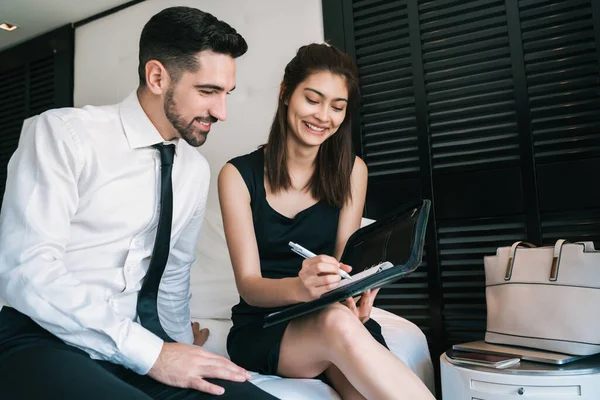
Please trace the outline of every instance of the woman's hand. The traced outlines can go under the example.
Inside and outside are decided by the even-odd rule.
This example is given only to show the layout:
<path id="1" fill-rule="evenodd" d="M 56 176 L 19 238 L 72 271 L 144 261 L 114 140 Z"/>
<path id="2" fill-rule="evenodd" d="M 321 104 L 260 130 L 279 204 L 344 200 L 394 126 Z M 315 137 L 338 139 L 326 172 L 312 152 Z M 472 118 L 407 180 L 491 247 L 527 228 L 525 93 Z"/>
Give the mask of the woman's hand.
<path id="1" fill-rule="evenodd" d="M 200 329 L 199 323 L 197 322 L 193 322 L 192 325 L 192 330 L 194 339 L 193 344 L 197 346 L 203 346 L 207 340 L 209 335 L 209 330 L 206 328 Z"/>
<path id="2" fill-rule="evenodd" d="M 333 257 L 325 255 L 320 255 L 309 259 L 305 259 L 302 264 L 302 268 L 298 275 L 300 282 L 299 297 L 300 301 L 310 301 L 318 298 L 323 294 L 335 288 L 339 285 L 341 278 L 338 272 L 340 268 L 350 273 L 351 267 L 339 262 Z"/>
<path id="3" fill-rule="evenodd" d="M 374 300 L 380 289 L 380 288 L 373 290 L 368 290 L 364 292 L 358 301 L 353 298 L 349 298 L 344 301 L 346 305 L 359 319 L 363 324 L 367 322 L 370 318 L 371 311 L 373 306 Z M 357 301 L 359 304 L 357 308 Z"/>

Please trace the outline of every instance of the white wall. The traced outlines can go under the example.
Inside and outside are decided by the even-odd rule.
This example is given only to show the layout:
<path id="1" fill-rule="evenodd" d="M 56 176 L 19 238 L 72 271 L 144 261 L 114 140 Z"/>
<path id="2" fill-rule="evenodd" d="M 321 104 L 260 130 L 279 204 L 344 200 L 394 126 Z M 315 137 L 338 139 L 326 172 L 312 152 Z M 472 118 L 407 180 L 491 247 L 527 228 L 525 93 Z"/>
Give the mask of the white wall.
<path id="1" fill-rule="evenodd" d="M 228 99 L 228 120 L 213 127 L 206 143 L 199 150 L 208 160 L 213 170 L 207 213 L 193 271 L 193 284 L 203 281 L 202 290 L 195 290 L 192 302 L 192 312 L 195 317 L 229 317 L 231 306 L 237 301 L 231 268 L 223 234 L 216 185 L 216 177 L 221 167 L 231 158 L 251 151 L 266 141 L 270 125 L 276 109 L 278 90 L 285 66 L 303 44 L 323 41 L 323 30 L 321 0 L 149 0 L 75 29 L 75 85 L 74 106 L 110 104 L 117 103 L 137 87 L 138 42 L 142 27 L 152 15 L 169 6 L 182 5 L 194 7 L 209 12 L 228 23 L 244 36 L 249 46 L 248 53 L 237 60 L 237 88 Z"/>

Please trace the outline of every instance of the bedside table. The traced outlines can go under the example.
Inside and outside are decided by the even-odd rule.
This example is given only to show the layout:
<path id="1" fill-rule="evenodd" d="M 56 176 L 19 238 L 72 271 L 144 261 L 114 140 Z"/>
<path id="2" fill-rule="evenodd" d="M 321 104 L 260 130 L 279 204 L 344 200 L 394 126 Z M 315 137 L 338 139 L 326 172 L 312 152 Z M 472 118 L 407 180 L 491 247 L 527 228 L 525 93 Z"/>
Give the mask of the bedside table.
<path id="1" fill-rule="evenodd" d="M 474 366 L 460 366 L 449 363 L 444 352 L 440 357 L 442 389 L 443 400 L 508 400 L 522 398 L 530 398 L 538 400 L 552 399 L 577 400 L 600 400 L 600 355 L 595 356 L 563 365 L 554 365 L 521 361 L 518 365 L 504 369 L 497 369 Z"/>

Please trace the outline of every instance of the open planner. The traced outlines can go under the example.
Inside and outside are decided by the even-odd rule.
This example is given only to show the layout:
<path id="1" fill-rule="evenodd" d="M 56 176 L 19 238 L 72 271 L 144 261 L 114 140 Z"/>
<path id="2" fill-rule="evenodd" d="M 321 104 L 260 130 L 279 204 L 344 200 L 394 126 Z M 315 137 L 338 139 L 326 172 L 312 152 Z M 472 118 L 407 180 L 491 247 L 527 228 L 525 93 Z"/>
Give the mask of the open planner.
<path id="1" fill-rule="evenodd" d="M 263 326 L 267 327 L 317 310 L 332 304 L 360 294 L 367 290 L 377 288 L 401 278 L 414 271 L 420 265 L 423 253 L 425 233 L 431 205 L 430 200 L 420 200 L 402 206 L 392 213 L 365 227 L 359 229 L 348 239 L 340 261 L 352 267 L 352 279 L 342 279 L 338 287 L 324 294 L 319 298 L 312 301 L 293 305 L 267 315 Z"/>
<path id="2" fill-rule="evenodd" d="M 363 271 L 352 276 L 352 279 L 342 279 L 338 287 L 342 287 L 360 281 L 377 273 L 381 272 L 390 268 L 394 266 L 391 262 L 386 261 L 366 269 Z"/>

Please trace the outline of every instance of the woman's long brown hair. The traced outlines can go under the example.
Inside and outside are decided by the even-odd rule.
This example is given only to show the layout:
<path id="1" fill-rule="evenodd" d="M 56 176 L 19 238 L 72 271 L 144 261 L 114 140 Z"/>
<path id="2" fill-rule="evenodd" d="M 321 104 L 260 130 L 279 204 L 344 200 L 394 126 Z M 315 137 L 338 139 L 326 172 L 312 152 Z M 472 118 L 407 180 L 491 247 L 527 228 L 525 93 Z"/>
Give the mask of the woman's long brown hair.
<path id="1" fill-rule="evenodd" d="M 355 109 L 359 94 L 358 73 L 354 62 L 346 53 L 326 44 L 311 44 L 300 48 L 295 56 L 286 66 L 279 99 L 277 111 L 272 124 L 265 152 L 265 166 L 267 179 L 271 190 L 276 193 L 280 190 L 285 190 L 292 186 L 287 166 L 287 148 L 286 143 L 289 132 L 286 103 L 297 87 L 311 75 L 318 72 L 327 71 L 345 78 L 348 91 L 348 101 L 345 118 L 335 134 L 330 137 L 320 146 L 315 162 L 315 170 L 307 186 L 314 197 L 340 208 L 351 198 L 350 178 L 354 162 L 351 134 L 351 111 Z"/>

